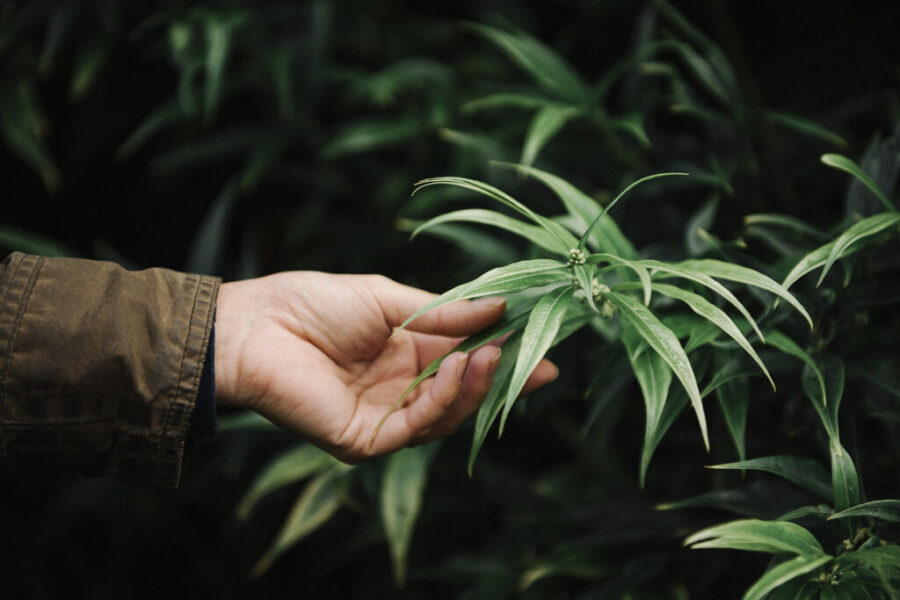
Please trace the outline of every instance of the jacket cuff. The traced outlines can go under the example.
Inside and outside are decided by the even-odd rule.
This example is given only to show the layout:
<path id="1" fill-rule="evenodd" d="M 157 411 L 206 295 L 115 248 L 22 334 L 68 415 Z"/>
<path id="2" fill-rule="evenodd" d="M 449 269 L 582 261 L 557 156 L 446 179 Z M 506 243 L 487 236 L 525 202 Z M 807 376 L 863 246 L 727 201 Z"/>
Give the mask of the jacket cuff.
<path id="1" fill-rule="evenodd" d="M 7 258 L 5 270 L 0 270 L 0 464 L 12 469 L 43 467 L 74 469 L 90 475 L 114 475 L 132 483 L 172 488 L 179 484 L 187 429 L 193 413 L 209 344 L 219 279 L 158 269 L 131 272 L 111 263 L 78 259 L 48 259 L 16 253 Z"/>

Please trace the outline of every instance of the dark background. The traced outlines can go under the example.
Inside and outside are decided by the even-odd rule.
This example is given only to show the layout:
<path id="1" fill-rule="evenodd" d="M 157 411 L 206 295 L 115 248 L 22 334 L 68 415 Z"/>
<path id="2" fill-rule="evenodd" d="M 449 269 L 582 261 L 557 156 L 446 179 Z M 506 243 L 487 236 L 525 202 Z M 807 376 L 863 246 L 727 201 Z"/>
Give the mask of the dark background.
<path id="1" fill-rule="evenodd" d="M 438 292 L 486 266 L 444 241 L 423 237 L 409 244 L 396 219 L 432 217 L 434 207 L 408 201 L 413 182 L 446 173 L 488 177 L 483 155 L 465 153 L 441 139 L 440 129 L 480 130 L 514 147 L 528 123 L 518 114 L 483 117 L 464 114 L 460 104 L 489 90 L 490 80 L 521 88 L 526 80 L 495 48 L 463 28 L 461 21 L 514 24 L 558 51 L 588 82 L 598 79 L 635 44 L 637 25 L 653 3 L 569 1 L 527 3 L 485 0 L 444 7 L 402 2 L 251 3 L 247 2 L 5 2 L 0 9 L 0 87 L 6 144 L 0 146 L 2 247 L 120 261 L 131 268 L 154 266 L 209 272 L 231 280 L 289 269 L 382 273 Z M 0 598 L 302 597 L 387 597 L 395 593 L 373 503 L 365 514 L 346 510 L 288 554 L 257 582 L 245 575 L 276 532 L 299 487 L 279 491 L 248 526 L 235 523 L 232 510 L 262 464 L 293 441 L 270 431 L 226 431 L 198 442 L 189 455 L 182 488 L 178 493 L 130 488 L 115 482 L 47 472 L 0 476 Z M 699 492 L 716 480 L 698 467 L 710 463 L 685 417 L 664 447 L 644 492 L 638 491 L 635 476 L 642 424 L 638 401 L 600 441 L 577 447 L 565 420 L 555 420 L 553 405 L 576 405 L 585 379 L 578 371 L 562 378 L 553 393 L 537 398 L 501 442 L 487 445 L 475 479 L 465 477 L 468 430 L 446 443 L 433 470 L 411 553 L 411 583 L 402 597 L 506 597 L 506 592 L 476 591 L 447 563 L 468 558 L 489 570 L 509 568 L 499 557 L 542 536 L 516 516 L 541 513 L 545 529 L 575 532 L 591 522 L 629 555 L 595 588 L 577 578 L 553 588 L 531 587 L 532 597 L 616 597 L 632 588 L 642 597 L 736 597 L 767 565 L 763 556 L 678 550 L 678 541 L 699 520 L 651 510 L 655 503 Z M 721 45 L 734 67 L 747 107 L 769 107 L 810 118 L 845 139 L 842 154 L 860 157 L 876 135 L 889 136 L 900 112 L 897 3 L 723 2 L 675 2 L 687 19 Z M 740 163 L 711 231 L 725 240 L 739 233 L 741 216 L 751 212 L 786 212 L 828 229 L 842 219 L 847 178 L 818 164 L 818 155 L 834 147 L 750 125 L 733 138 L 662 110 L 648 110 L 656 144 L 634 162 L 606 157 L 602 141 L 576 130 L 567 141 L 548 145 L 542 167 L 597 190 L 615 188 L 630 175 L 662 170 L 680 155 L 752 152 L 753 160 Z M 122 146 L 159 106 L 176 100 L 181 71 L 169 48 L 170 25 L 181 20 L 201 29 L 207 14 L 240 14 L 244 20 L 226 63 L 221 98 L 208 114 L 200 107 L 127 151 Z M 708 189 L 686 188 L 624 206 L 620 223 L 638 248 L 680 243 L 683 223 L 707 199 Z M 566 461 L 583 467 L 566 488 L 585 493 L 556 523 L 531 495 L 540 474 Z M 382 99 L 368 87 L 372 74 L 411 56 L 429 60 L 429 80 Z M 35 168 L 9 140 L 17 125 L 37 115 L 41 151 L 51 162 Z M 348 124 L 364 120 L 393 120 L 375 141 L 342 151 L 333 146 Z M 293 100 L 281 105 L 268 58 L 282 49 L 289 54 Z M 53 53 L 45 49 L 55 15 L 67 9 L 76 13 Z M 84 58 L 97 48 L 101 57 L 84 88 L 72 91 Z M 616 88 L 611 111 L 629 111 L 627 91 Z M 204 80 L 199 71 L 193 82 L 201 106 Z M 16 94 L 23 84 L 31 91 L 25 109 Z M 266 164 L 260 177 L 248 175 L 256 159 Z M 371 485 L 362 477 L 360 497 L 371 498 Z M 756 413 L 750 423 L 764 429 L 767 415 Z M 767 488 L 761 498 L 792 492 Z"/>

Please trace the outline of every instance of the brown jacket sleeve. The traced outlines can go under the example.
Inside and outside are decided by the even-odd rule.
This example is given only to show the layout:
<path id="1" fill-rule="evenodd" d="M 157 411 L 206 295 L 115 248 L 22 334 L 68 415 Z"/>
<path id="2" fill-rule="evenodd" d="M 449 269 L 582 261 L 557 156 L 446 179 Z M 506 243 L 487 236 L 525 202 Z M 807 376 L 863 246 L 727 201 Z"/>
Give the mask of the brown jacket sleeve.
<path id="1" fill-rule="evenodd" d="M 197 393 L 209 341 L 219 280 L 213 277 L 185 274 L 163 269 L 128 272 L 115 264 L 81 259 L 49 258 L 13 253 L 0 266 L 0 468 L 14 470 L 44 468 L 76 470 L 89 475 L 114 475 L 132 483 L 173 488 L 178 486 L 186 434 Z"/>

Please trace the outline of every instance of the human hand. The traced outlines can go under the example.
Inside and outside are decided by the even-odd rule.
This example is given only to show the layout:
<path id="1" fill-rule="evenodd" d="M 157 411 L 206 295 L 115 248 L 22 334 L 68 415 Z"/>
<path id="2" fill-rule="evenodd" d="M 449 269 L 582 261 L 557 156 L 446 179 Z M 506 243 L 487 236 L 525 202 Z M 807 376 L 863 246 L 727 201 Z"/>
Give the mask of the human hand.
<path id="1" fill-rule="evenodd" d="M 479 331 L 503 316 L 505 299 L 491 298 L 447 304 L 423 315 L 392 337 L 393 330 L 435 295 L 376 275 L 338 275 L 315 272 L 291 272 L 221 285 L 217 302 L 215 364 L 217 403 L 251 408 L 287 430 L 293 431 L 344 461 L 351 463 L 451 434 L 479 406 L 490 387 L 500 355 L 499 346 L 490 344 L 469 353 L 454 352 L 443 361 L 436 375 L 420 384 L 385 422 L 377 436 L 371 437 L 382 418 L 426 365 L 453 349 L 463 337 Z M 522 394 L 526 394 L 556 378 L 558 369 L 545 359 L 534 370 Z"/>

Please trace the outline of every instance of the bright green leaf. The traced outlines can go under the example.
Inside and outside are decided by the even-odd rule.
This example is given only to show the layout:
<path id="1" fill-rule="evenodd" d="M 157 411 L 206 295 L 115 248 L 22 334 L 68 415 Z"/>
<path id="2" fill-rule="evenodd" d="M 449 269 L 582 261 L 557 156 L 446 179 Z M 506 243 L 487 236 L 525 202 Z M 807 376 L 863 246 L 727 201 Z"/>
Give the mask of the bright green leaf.
<path id="1" fill-rule="evenodd" d="M 831 460 L 833 493 L 835 510 L 839 513 L 860 503 L 860 491 L 858 475 L 854 463 L 846 449 L 842 446 L 838 440 L 833 439 L 831 443 Z"/>
<path id="2" fill-rule="evenodd" d="M 844 156 L 837 154 L 825 154 L 821 156 L 821 161 L 828 166 L 844 171 L 852 175 L 873 192 L 889 211 L 896 213 L 896 209 L 886 195 L 870 177 L 862 171 L 854 161 Z"/>
<path id="3" fill-rule="evenodd" d="M 736 325 L 725 312 L 701 296 L 674 286 L 660 283 L 656 283 L 653 289 L 662 294 L 680 300 L 687 304 L 692 311 L 713 323 L 736 342 L 754 361 L 760 368 L 775 390 L 775 385 L 766 367 L 758 355 Z"/>
<path id="4" fill-rule="evenodd" d="M 900 500 L 885 499 L 887 500 L 877 500 L 855 505 L 834 514 L 827 519 L 838 519 L 856 517 L 869 517 L 888 522 L 900 522 Z"/>
<path id="5" fill-rule="evenodd" d="M 443 214 L 433 218 L 421 224 L 412 232 L 410 239 L 414 238 L 423 231 L 438 224 L 450 222 L 469 222 L 493 226 L 516 234 L 551 252 L 558 252 L 560 248 L 558 240 L 545 230 L 539 227 L 491 210 L 481 209 L 464 209 Z"/>
<path id="6" fill-rule="evenodd" d="M 723 548 L 779 554 L 792 554 L 811 557 L 821 556 L 825 554 L 816 538 L 805 528 L 787 521 L 766 521 L 755 519 L 735 521 L 707 528 L 688 537 L 683 544 L 695 548 Z"/>
<path id="7" fill-rule="evenodd" d="M 602 292 L 602 296 L 616 307 L 624 319 L 633 325 L 638 333 L 645 339 L 652 349 L 664 359 L 681 382 L 689 396 L 697 417 L 706 448 L 709 449 L 709 445 L 706 421 L 701 398 L 694 373 L 688 358 L 676 336 L 667 328 L 642 304 L 629 296 L 613 292 Z"/>
<path id="8" fill-rule="evenodd" d="M 451 289 L 428 303 L 407 319 L 396 331 L 401 330 L 418 317 L 435 308 L 454 301 L 515 292 L 531 288 L 570 280 L 569 271 L 563 263 L 547 259 L 533 259 L 519 262 L 489 270 L 474 280 Z"/>
<path id="9" fill-rule="evenodd" d="M 805 556 L 801 555 L 779 564 L 768 571 L 745 592 L 742 600 L 760 600 L 773 590 L 782 585 L 796 578 L 811 572 L 833 560 L 831 556 Z"/>
<path id="10" fill-rule="evenodd" d="M 501 433 L 509 413 L 532 371 L 553 343 L 561 326 L 575 289 L 567 285 L 543 296 L 534 307 L 525 326 L 521 345 L 507 394 L 500 424 Z"/>
<path id="11" fill-rule="evenodd" d="M 682 267 L 703 273 L 711 277 L 742 283 L 760 288 L 770 292 L 785 300 L 790 304 L 805 318 L 812 330 L 814 324 L 809 314 L 799 302 L 785 287 L 759 272 L 739 265 L 711 259 L 693 259 L 680 263 Z"/>

